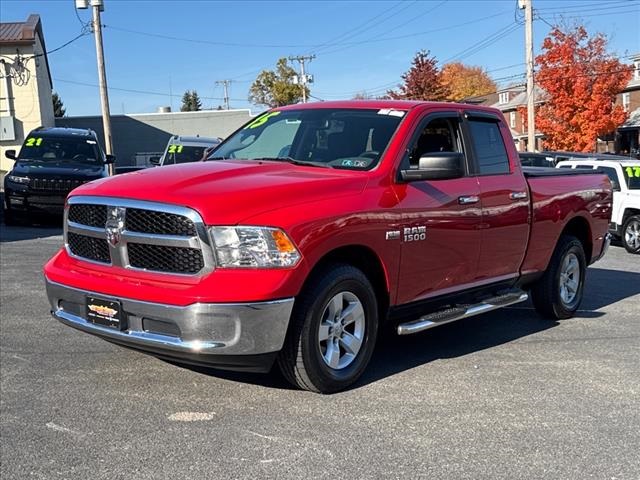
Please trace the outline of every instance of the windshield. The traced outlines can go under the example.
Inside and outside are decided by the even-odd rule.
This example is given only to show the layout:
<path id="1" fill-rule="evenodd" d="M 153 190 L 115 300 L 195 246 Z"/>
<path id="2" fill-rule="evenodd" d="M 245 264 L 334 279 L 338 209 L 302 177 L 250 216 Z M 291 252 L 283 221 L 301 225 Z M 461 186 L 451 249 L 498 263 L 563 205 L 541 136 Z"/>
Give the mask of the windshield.
<path id="1" fill-rule="evenodd" d="M 640 190 L 640 164 L 636 165 L 631 165 L 627 166 L 623 165 L 623 172 L 625 179 L 628 188 L 634 190 Z"/>
<path id="2" fill-rule="evenodd" d="M 272 111 L 259 116 L 229 138 L 208 157 L 209 160 L 228 159 L 247 159 L 280 160 L 309 165 L 360 170 L 372 168 L 378 163 L 405 113 L 404 111 L 387 109 L 378 110 L 360 109 L 319 109 Z"/>
<path id="3" fill-rule="evenodd" d="M 178 144 L 172 144 L 168 146 L 162 165 L 166 165 L 186 163 L 199 161 L 203 159 L 206 150 L 211 147 L 203 146 L 190 146 Z"/>
<path id="4" fill-rule="evenodd" d="M 96 164 L 103 164 L 103 160 L 100 155 L 97 146 L 96 141 L 84 138 L 56 137 L 45 136 L 41 137 L 33 136 L 26 139 L 20 151 L 19 160 L 35 160 L 43 162 L 70 162 Z"/>

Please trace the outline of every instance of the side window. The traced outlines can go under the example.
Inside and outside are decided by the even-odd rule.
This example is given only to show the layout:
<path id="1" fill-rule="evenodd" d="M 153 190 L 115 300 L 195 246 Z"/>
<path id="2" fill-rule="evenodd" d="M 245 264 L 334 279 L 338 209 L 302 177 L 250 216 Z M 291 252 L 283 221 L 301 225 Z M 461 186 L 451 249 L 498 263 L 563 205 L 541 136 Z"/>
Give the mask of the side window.
<path id="1" fill-rule="evenodd" d="M 457 118 L 437 118 L 428 122 L 424 127 L 417 138 L 409 149 L 409 160 L 410 168 L 417 168 L 421 156 L 428 153 L 439 152 L 463 152 L 459 126 L 459 122 Z"/>
<path id="2" fill-rule="evenodd" d="M 480 175 L 486 175 L 505 174 L 510 173 L 510 167 L 507 153 L 498 124 L 493 121 L 471 119 L 469 122 L 470 132 L 475 150 Z"/>
<path id="3" fill-rule="evenodd" d="M 597 168 L 597 171 L 604 173 L 609 177 L 612 187 L 612 189 L 616 191 L 620 191 L 620 183 L 617 172 L 616 172 L 615 168 L 602 166 Z"/>

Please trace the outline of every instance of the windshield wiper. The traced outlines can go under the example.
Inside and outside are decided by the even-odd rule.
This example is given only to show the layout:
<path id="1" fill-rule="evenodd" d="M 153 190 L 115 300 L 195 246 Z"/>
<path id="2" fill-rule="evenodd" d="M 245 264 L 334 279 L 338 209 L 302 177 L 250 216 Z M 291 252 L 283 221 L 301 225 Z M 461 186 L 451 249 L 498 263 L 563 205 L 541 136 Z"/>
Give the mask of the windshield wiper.
<path id="1" fill-rule="evenodd" d="M 299 160 L 289 157 L 263 157 L 259 158 L 255 158 L 252 160 L 263 161 L 279 161 L 286 162 L 297 165 L 310 166 L 325 168 L 334 168 L 333 166 L 326 163 L 322 162 L 309 161 Z"/>

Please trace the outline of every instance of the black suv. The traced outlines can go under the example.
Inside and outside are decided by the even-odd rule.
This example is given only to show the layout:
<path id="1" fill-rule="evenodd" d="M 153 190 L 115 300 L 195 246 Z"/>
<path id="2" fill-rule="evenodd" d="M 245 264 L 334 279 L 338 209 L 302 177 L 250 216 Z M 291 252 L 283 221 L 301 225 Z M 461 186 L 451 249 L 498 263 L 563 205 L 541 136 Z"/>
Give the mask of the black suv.
<path id="1" fill-rule="evenodd" d="M 39 128 L 32 131 L 25 140 L 17 157 L 15 150 L 7 150 L 5 156 L 16 161 L 13 168 L 4 178 L 4 222 L 8 225 L 14 224 L 23 219 L 30 219 L 32 214 L 61 214 L 68 194 L 75 188 L 89 181 L 109 176 L 108 164 L 114 163 L 115 159 L 112 155 L 105 155 L 99 144 L 95 133 L 91 130 L 54 127 L 56 128 Z"/>

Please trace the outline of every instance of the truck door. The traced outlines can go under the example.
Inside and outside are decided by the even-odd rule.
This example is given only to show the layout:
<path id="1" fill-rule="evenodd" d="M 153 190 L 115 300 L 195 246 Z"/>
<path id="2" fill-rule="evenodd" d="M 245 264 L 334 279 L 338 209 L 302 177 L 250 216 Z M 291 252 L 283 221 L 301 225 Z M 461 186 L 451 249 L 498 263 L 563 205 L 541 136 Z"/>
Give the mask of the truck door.
<path id="1" fill-rule="evenodd" d="M 401 253 L 397 303 L 401 304 L 425 299 L 463 289 L 475 278 L 480 248 L 480 235 L 479 226 L 481 222 L 480 193 L 477 178 L 468 174 L 468 167 L 465 167 L 466 173 L 464 177 L 455 179 L 413 181 L 396 185 L 399 204 Z M 429 114 L 418 123 L 402 161 L 401 169 L 417 168 L 420 155 L 430 152 L 462 152 L 465 156 L 468 149 L 464 142 L 461 127 L 461 116 L 456 112 L 440 112 Z"/>
<path id="2" fill-rule="evenodd" d="M 530 203 L 527 183 L 517 163 L 517 154 L 514 147 L 507 149 L 505 141 L 512 142 L 510 133 L 503 122 L 497 117 L 487 114 L 468 114 L 465 123 L 473 152 L 474 166 L 480 186 L 482 207 L 482 222 L 481 227 L 482 237 L 478 267 L 476 280 L 501 281 L 518 276 L 526 251 L 529 234 L 529 213 Z M 512 152 L 511 161 L 508 153 Z"/>

